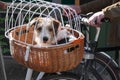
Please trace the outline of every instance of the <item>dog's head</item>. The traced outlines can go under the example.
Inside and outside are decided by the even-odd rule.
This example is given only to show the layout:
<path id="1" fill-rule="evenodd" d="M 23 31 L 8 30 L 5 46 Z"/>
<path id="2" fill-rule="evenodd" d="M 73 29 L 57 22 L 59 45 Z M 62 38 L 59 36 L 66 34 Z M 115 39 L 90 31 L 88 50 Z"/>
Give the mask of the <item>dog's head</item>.
<path id="1" fill-rule="evenodd" d="M 52 41 L 53 43 L 57 34 L 58 29 L 60 25 L 60 22 L 52 18 L 43 17 L 39 17 L 34 19 L 30 22 L 30 24 L 33 28 L 34 26 L 34 34 L 35 42 L 38 44 L 43 44 L 41 43 L 46 44 L 52 44 Z"/>

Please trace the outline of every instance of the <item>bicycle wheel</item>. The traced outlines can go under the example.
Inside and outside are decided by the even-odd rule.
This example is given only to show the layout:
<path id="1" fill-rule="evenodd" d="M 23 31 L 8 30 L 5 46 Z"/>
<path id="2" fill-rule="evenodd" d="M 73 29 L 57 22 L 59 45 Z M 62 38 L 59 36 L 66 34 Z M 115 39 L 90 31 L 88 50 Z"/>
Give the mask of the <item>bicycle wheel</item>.
<path id="1" fill-rule="evenodd" d="M 81 75 L 76 75 L 70 72 L 67 72 L 67 75 L 66 72 L 63 72 L 62 74 L 59 75 L 59 74 L 51 74 L 51 75 L 46 76 L 44 78 L 42 78 L 42 80 L 102 80 L 101 76 L 97 72 L 94 68 L 91 67 L 91 68 L 90 67 L 86 74 L 84 76 L 81 74 Z M 82 76 L 81 75 L 82 75 Z"/>
<path id="2" fill-rule="evenodd" d="M 120 80 L 118 66 L 114 60 L 109 56 L 105 53 L 103 52 L 99 52 L 97 53 L 96 53 L 94 61 L 93 59 L 92 68 L 93 68 L 95 69 L 91 69 L 87 71 L 88 79 L 87 80 Z M 77 76 L 78 74 L 78 76 L 83 74 L 82 71 L 82 69 L 84 69 L 82 66 L 84 65 L 82 63 L 78 65 L 75 69 L 69 71 L 75 73 Z M 85 80 L 86 79 L 79 79 L 81 80 Z M 82 75 L 81 77 L 83 77 Z"/>
<path id="3" fill-rule="evenodd" d="M 65 72 L 64 74 L 64 72 L 60 74 L 54 74 L 48 75 L 41 79 L 44 80 L 79 80 L 79 77 L 72 73 L 67 73 Z"/>
<path id="4" fill-rule="evenodd" d="M 96 70 L 101 76 L 103 79 L 104 80 L 119 80 L 119 73 L 118 66 L 114 60 L 109 56 L 105 53 L 104 52 L 100 52 L 95 55 L 95 59 L 93 65 L 93 66 Z"/>
<path id="5" fill-rule="evenodd" d="M 85 73 L 81 73 L 81 75 L 80 80 L 104 80 L 102 78 L 98 73 L 93 67 L 91 67 L 87 70 L 85 70 Z"/>

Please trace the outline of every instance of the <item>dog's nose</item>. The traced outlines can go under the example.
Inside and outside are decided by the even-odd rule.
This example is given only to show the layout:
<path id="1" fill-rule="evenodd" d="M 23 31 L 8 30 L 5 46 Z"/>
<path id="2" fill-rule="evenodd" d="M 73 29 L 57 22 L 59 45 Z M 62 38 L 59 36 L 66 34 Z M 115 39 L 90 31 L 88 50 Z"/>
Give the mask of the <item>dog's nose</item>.
<path id="1" fill-rule="evenodd" d="M 44 36 L 46 37 L 43 37 L 43 41 L 44 43 L 48 41 L 48 37 Z"/>

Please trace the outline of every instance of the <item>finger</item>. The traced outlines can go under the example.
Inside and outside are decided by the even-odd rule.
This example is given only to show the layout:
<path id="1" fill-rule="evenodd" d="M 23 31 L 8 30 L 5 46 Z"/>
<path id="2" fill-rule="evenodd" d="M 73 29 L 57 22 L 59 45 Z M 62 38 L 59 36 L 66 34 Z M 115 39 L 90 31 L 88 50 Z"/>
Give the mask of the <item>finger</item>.
<path id="1" fill-rule="evenodd" d="M 90 18 L 89 23 L 91 26 L 95 26 L 96 25 L 95 20 L 96 22 L 96 18 Z"/>
<path id="2" fill-rule="evenodd" d="M 101 24 L 97 23 L 97 19 L 93 19 L 95 20 L 91 20 L 89 23 L 89 25 L 93 26 L 94 27 L 100 27 L 100 25 Z"/>
<path id="3" fill-rule="evenodd" d="M 101 16 L 98 16 L 97 19 L 97 24 L 102 24 L 101 19 L 102 19 Z"/>

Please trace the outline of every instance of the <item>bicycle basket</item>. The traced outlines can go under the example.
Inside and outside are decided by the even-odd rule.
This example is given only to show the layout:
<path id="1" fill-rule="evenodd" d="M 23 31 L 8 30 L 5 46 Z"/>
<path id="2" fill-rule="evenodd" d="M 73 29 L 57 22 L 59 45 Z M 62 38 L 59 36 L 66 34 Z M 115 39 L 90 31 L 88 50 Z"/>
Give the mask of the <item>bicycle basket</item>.
<path id="1" fill-rule="evenodd" d="M 62 5 L 49 2 L 37 0 L 29 1 L 22 0 L 18 2 L 14 1 L 8 6 L 6 16 L 5 35 L 10 41 L 10 46 L 11 54 L 17 62 L 25 66 L 37 71 L 42 71 L 51 73 L 54 72 L 65 71 L 73 68 L 77 66 L 81 61 L 83 57 L 84 47 L 84 37 L 82 33 L 80 31 L 80 23 L 79 19 L 74 16 L 77 16 L 76 12 L 71 8 L 67 6 L 64 6 Z M 38 35 L 38 32 L 41 36 L 42 33 L 42 37 L 43 39 L 43 36 L 49 33 L 48 35 L 53 37 L 55 43 L 48 46 L 41 46 L 37 44 L 36 45 L 35 38 L 37 37 L 37 39 L 41 38 L 40 36 L 37 36 L 36 37 L 36 33 Z M 71 41 L 66 41 L 66 39 L 68 35 L 63 38 L 65 38 L 64 43 L 58 44 L 58 38 L 54 35 L 58 34 L 59 29 L 60 30 L 60 31 L 63 30 L 69 34 L 70 35 L 75 36 L 75 39 Z M 37 23 L 39 18 L 41 19 L 45 19 L 44 24 L 42 25 L 46 25 L 49 23 L 53 20 L 59 23 L 59 27 L 57 28 L 57 32 L 55 32 L 53 31 L 56 31 L 56 26 L 54 26 L 54 22 L 53 22 L 49 25 L 52 26 L 52 30 L 48 28 L 48 26 L 44 28 L 43 35 L 41 29 L 41 28 L 37 30 L 38 23 Z M 35 22 L 32 20 L 37 20 L 37 22 L 33 23 Z M 66 27 L 66 24 L 70 25 L 68 26 L 70 27 Z M 46 20 L 49 19 L 49 21 Z M 41 41 L 40 44 L 42 43 Z"/>

